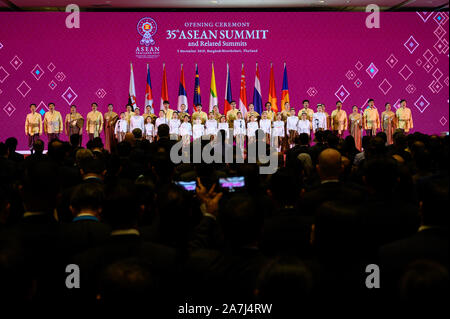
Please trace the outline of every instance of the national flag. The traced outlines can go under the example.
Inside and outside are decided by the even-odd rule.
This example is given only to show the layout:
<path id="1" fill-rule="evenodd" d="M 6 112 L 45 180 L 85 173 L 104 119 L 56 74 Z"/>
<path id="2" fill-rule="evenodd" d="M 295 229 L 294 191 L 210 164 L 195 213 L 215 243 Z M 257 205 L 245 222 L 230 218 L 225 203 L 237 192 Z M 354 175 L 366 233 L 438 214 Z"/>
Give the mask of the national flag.
<path id="1" fill-rule="evenodd" d="M 262 99 L 260 82 L 260 78 L 258 65 L 256 62 L 256 68 L 255 81 L 253 97 L 253 102 L 255 109 L 256 112 L 260 114 L 262 113 Z"/>
<path id="2" fill-rule="evenodd" d="M 137 107 L 136 100 L 136 93 L 135 89 L 134 76 L 132 63 L 130 63 L 131 70 L 130 73 L 129 93 L 128 103 L 131 105 L 133 110 Z"/>
<path id="3" fill-rule="evenodd" d="M 181 63 L 181 71 L 179 87 L 178 98 L 178 108 L 177 106 L 178 111 L 181 111 L 181 105 L 184 104 L 185 104 L 186 108 L 187 111 L 188 109 L 188 105 L 186 89 L 184 73 L 183 66 Z"/>
<path id="4" fill-rule="evenodd" d="M 275 85 L 275 81 L 273 68 L 273 64 L 271 63 L 270 77 L 269 88 L 269 93 L 268 102 L 272 103 L 271 104 L 271 110 L 276 113 L 277 112 L 278 112 L 277 102 Z"/>
<path id="5" fill-rule="evenodd" d="M 147 78 L 145 96 L 145 102 L 144 106 L 147 107 L 149 104 L 151 107 L 151 112 L 154 113 L 153 104 L 153 99 L 151 81 L 149 67 L 148 63 L 147 66 Z"/>
<path id="6" fill-rule="evenodd" d="M 284 73 L 283 78 L 282 95 L 282 99 L 280 108 L 283 109 L 284 109 L 285 105 L 286 102 L 290 102 L 289 100 L 288 81 L 286 65 L 286 63 L 284 63 Z"/>
<path id="7" fill-rule="evenodd" d="M 242 64 L 240 87 L 240 94 L 239 105 L 239 109 L 244 117 L 246 117 L 245 116 L 247 112 L 247 103 L 246 88 L 246 84 L 244 68 L 244 64 Z"/>
<path id="8" fill-rule="evenodd" d="M 209 111 L 209 112 L 213 111 L 213 107 L 218 104 L 217 92 L 215 78 L 214 67 L 212 63 L 211 83 L 210 88 Z"/>
<path id="9" fill-rule="evenodd" d="M 227 75 L 226 86 L 225 95 L 224 112 L 225 116 L 229 110 L 231 110 L 232 93 L 231 90 L 231 81 L 229 71 L 229 66 L 227 63 Z"/>
<path id="10" fill-rule="evenodd" d="M 196 63 L 196 70 L 194 88 L 194 97 L 193 101 L 194 111 L 197 111 L 197 107 L 195 107 L 199 104 L 201 104 L 200 85 L 199 80 L 199 76 L 198 67 Z"/>
<path id="11" fill-rule="evenodd" d="M 160 110 L 164 109 L 163 108 L 163 102 L 169 100 L 168 89 L 166 71 L 165 64 L 163 64 L 163 76 L 161 90 L 161 97 Z"/>

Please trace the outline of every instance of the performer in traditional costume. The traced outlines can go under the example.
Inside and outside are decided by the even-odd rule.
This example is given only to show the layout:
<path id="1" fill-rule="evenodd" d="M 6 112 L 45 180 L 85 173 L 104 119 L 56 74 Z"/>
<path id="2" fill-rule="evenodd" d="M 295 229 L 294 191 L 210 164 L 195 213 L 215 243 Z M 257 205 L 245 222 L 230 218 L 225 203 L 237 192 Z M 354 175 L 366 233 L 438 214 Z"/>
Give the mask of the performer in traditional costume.
<path id="1" fill-rule="evenodd" d="M 115 129 L 115 134 L 116 138 L 119 143 L 123 141 L 124 141 L 126 133 L 129 132 L 129 122 L 127 121 L 125 112 L 122 112 L 120 115 L 120 119 L 116 122 Z"/>
<path id="2" fill-rule="evenodd" d="M 402 130 L 407 133 L 413 128 L 413 122 L 411 110 L 406 106 L 407 104 L 406 100 L 401 100 L 400 105 L 396 112 L 396 119 L 397 123 L 396 127 Z"/>
<path id="3" fill-rule="evenodd" d="M 144 138 L 148 140 L 149 142 L 153 142 L 155 134 L 155 128 L 153 123 L 152 122 L 152 118 L 151 116 L 147 116 L 144 127 Z"/>
<path id="4" fill-rule="evenodd" d="M 302 113 L 306 113 L 307 115 L 307 119 L 310 121 L 312 121 L 314 112 L 309 106 L 310 105 L 309 100 L 305 100 L 302 102 L 303 108 L 299 110 L 298 114 L 298 118 L 301 119 Z"/>
<path id="5" fill-rule="evenodd" d="M 382 131 L 386 133 L 387 139 L 387 144 L 389 145 L 393 144 L 393 135 L 395 130 L 396 120 L 395 116 L 396 117 L 395 113 L 391 111 L 391 106 L 388 102 L 385 105 L 385 110 L 381 115 L 381 119 L 382 123 L 381 127 Z"/>
<path id="6" fill-rule="evenodd" d="M 355 141 L 355 145 L 358 150 L 362 152 L 362 117 L 359 111 L 357 106 L 356 105 L 352 107 L 352 112 L 349 117 L 350 125 L 350 133 L 353 137 Z"/>
<path id="7" fill-rule="evenodd" d="M 311 135 L 312 125 L 308 118 L 308 116 L 306 112 L 305 112 L 301 114 L 301 118 L 298 122 L 297 127 L 298 134 L 307 133 L 305 134 Z"/>
<path id="8" fill-rule="evenodd" d="M 205 124 L 208 118 L 208 114 L 207 116 L 206 112 L 202 111 L 202 106 L 201 104 L 197 104 L 196 108 L 198 109 L 192 114 L 192 123 L 194 123 L 199 117 L 201 121 L 201 124 Z"/>
<path id="9" fill-rule="evenodd" d="M 218 124 L 217 119 L 216 121 L 214 113 L 212 110 L 209 114 L 209 118 L 206 122 L 205 124 L 206 130 L 206 135 L 209 135 L 211 140 L 213 140 L 217 134 Z"/>
<path id="10" fill-rule="evenodd" d="M 313 118 L 312 122 L 313 130 L 314 132 L 327 130 L 327 117 L 325 113 L 323 111 L 322 104 L 318 104 L 317 107 L 317 112 L 313 114 Z"/>
<path id="11" fill-rule="evenodd" d="M 119 118 L 117 113 L 113 111 L 113 104 L 108 104 L 108 110 L 109 111 L 104 114 L 105 134 L 105 143 L 104 148 L 110 152 L 111 152 L 114 147 L 115 147 L 116 141 L 114 132 L 115 130 L 115 125 Z"/>
<path id="12" fill-rule="evenodd" d="M 90 140 L 91 140 L 97 137 L 100 137 L 103 127 L 103 117 L 102 113 L 98 111 L 98 107 L 97 103 L 91 103 L 92 111 L 87 114 L 86 119 L 86 129 L 88 133 L 89 139 Z"/>
<path id="13" fill-rule="evenodd" d="M 258 124 L 257 119 L 253 114 L 250 118 L 250 122 L 247 123 L 247 131 L 248 143 L 254 143 L 256 140 L 256 131 L 257 131 L 259 127 Z"/>
<path id="14" fill-rule="evenodd" d="M 178 117 L 178 113 L 179 112 L 175 111 L 172 116 L 172 118 L 169 122 L 169 133 L 171 137 L 171 139 L 178 140 L 179 134 L 179 128 L 181 124 L 181 123 Z"/>
<path id="15" fill-rule="evenodd" d="M 30 150 L 32 154 L 34 150 L 33 147 L 34 143 L 39 137 L 42 133 L 42 119 L 40 114 L 36 112 L 36 105 L 31 103 L 30 108 L 30 113 L 26 115 L 25 128 L 25 134 L 27 135 L 28 139 L 28 146 Z"/>
<path id="16" fill-rule="evenodd" d="M 60 112 L 55 110 L 55 104 L 53 103 L 49 103 L 48 105 L 49 111 L 46 112 L 44 116 L 44 130 L 48 137 L 49 142 L 55 139 L 59 139 L 60 132 L 61 134 L 63 130 L 63 124 L 62 117 L 60 113 Z"/>
<path id="17" fill-rule="evenodd" d="M 337 101 L 336 105 L 336 109 L 332 112 L 331 117 L 331 126 L 334 134 L 338 136 L 339 138 L 343 138 L 344 133 L 347 128 L 348 128 L 347 115 L 346 111 L 342 109 L 342 103 L 341 101 Z"/>
<path id="18" fill-rule="evenodd" d="M 295 109 L 291 107 L 291 112 L 289 117 L 287 118 L 286 127 L 286 135 L 287 133 L 289 147 L 292 148 L 295 143 L 295 139 L 298 134 L 297 127 L 299 119 L 295 114 Z"/>
<path id="19" fill-rule="evenodd" d="M 276 116 L 276 121 L 273 122 L 272 135 L 272 142 L 271 146 L 276 147 L 278 152 L 283 151 L 284 151 L 282 148 L 284 139 L 285 137 L 285 123 L 282 119 L 283 117 L 282 112 L 278 112 Z"/>
<path id="20" fill-rule="evenodd" d="M 375 136 L 377 132 L 377 131 L 380 127 L 380 122 L 378 110 L 374 107 L 374 101 L 373 99 L 369 99 L 368 103 L 369 107 L 364 110 L 363 117 L 363 127 L 366 133 L 366 136 Z"/>

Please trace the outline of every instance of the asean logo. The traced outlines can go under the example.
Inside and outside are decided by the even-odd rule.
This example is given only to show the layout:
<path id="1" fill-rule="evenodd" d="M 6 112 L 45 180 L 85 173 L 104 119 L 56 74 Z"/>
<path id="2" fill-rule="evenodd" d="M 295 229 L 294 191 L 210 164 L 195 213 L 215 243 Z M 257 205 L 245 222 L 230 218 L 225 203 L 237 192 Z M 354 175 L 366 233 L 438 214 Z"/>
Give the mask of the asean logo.
<path id="1" fill-rule="evenodd" d="M 156 34 L 157 30 L 157 25 L 154 19 L 153 19 L 149 17 L 145 17 L 141 19 L 140 19 L 137 25 L 137 30 L 138 32 L 142 37 L 141 41 L 140 39 L 140 44 L 143 45 L 147 46 L 154 45 L 155 43 L 154 39 L 151 37 Z"/>

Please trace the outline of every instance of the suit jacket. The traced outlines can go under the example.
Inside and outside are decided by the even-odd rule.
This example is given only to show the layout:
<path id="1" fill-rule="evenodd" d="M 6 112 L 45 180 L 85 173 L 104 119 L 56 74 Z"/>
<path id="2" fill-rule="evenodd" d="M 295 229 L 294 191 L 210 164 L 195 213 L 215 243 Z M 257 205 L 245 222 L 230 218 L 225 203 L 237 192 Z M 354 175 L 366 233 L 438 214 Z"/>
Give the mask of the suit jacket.
<path id="1" fill-rule="evenodd" d="M 321 184 L 317 187 L 305 193 L 300 203 L 300 211 L 301 215 L 312 216 L 320 205 L 327 201 L 332 201 L 339 200 L 346 201 L 352 203 L 358 203 L 362 197 L 362 193 L 358 190 L 351 188 L 347 187 L 341 182 L 326 182 L 328 183 Z"/>
<path id="2" fill-rule="evenodd" d="M 396 240 L 408 237 L 415 234 L 420 224 L 418 207 L 405 201 L 395 199 L 369 198 L 361 204 L 360 213 L 365 240 L 366 244 L 377 251 L 380 246 Z"/>
<path id="3" fill-rule="evenodd" d="M 1 157 L 0 158 L 0 184 L 10 184 L 16 176 L 17 174 L 17 164 L 13 161 L 12 160 Z"/>
<path id="4" fill-rule="evenodd" d="M 193 232 L 189 245 L 190 250 L 207 249 L 216 249 L 220 250 L 224 247 L 223 234 L 221 230 L 219 225 L 216 220 L 210 217 L 204 216 Z"/>
<path id="5" fill-rule="evenodd" d="M 17 272 L 20 276 L 18 278 L 24 286 L 20 289 L 30 289 L 33 285 L 36 291 L 34 296 L 35 300 L 44 300 L 53 295 L 55 288 L 58 284 L 58 279 L 54 275 L 57 269 L 58 261 L 57 239 L 58 225 L 52 214 L 47 213 L 42 215 L 37 215 L 25 217 L 13 228 L 8 236 L 18 244 L 18 255 L 21 258 L 15 268 Z"/>
<path id="6" fill-rule="evenodd" d="M 61 250 L 67 257 L 81 253 L 86 250 L 106 242 L 109 237 L 111 230 L 109 226 L 101 222 L 92 220 L 80 220 L 69 223 L 65 223 L 60 225 L 58 234 Z"/>
<path id="7" fill-rule="evenodd" d="M 449 264 L 449 246 L 448 229 L 444 228 L 438 228 L 434 227 L 419 231 L 409 237 L 392 242 L 381 247 L 379 251 L 381 266 L 387 274 L 393 278 L 397 278 L 408 264 L 416 260 L 421 259 L 433 260 L 438 262 L 448 268 Z"/>
<path id="8" fill-rule="evenodd" d="M 327 147 L 322 143 L 318 143 L 311 147 L 310 148 L 310 155 L 314 166 L 317 164 L 319 155 Z"/>
<path id="9" fill-rule="evenodd" d="M 313 221 L 311 216 L 299 216 L 297 208 L 287 208 L 277 210 L 273 216 L 267 217 L 265 218 L 264 223 L 261 248 L 265 255 L 270 256 L 276 256 L 282 254 L 295 255 L 301 257 L 309 256 L 311 253 L 310 240 L 311 226 Z"/>
<path id="10" fill-rule="evenodd" d="M 256 286 L 256 280 L 262 268 L 266 263 L 267 259 L 258 249 L 246 248 L 240 248 L 229 252 L 223 253 L 216 250 L 212 250 L 200 249 L 193 252 L 187 262 L 185 278 L 187 280 L 186 285 L 188 290 L 187 295 L 200 298 L 204 302 L 215 302 L 220 303 L 233 301 L 238 302 L 244 302 L 253 300 L 253 292 Z"/>
<path id="11" fill-rule="evenodd" d="M 163 286 L 171 286 L 167 283 L 172 281 L 176 274 L 177 256 L 175 250 L 169 247 L 143 241 L 141 237 L 137 235 L 117 235 L 110 236 L 104 244 L 92 248 L 82 253 L 77 255 L 72 259 L 74 263 L 80 266 L 80 272 L 82 273 L 80 285 L 86 288 L 75 294 L 81 293 L 83 299 L 87 298 L 93 300 L 97 291 L 99 280 L 104 269 L 109 265 L 117 261 L 133 258 L 148 266 L 150 271 L 163 282 Z"/>
<path id="12" fill-rule="evenodd" d="M 17 152 L 15 152 L 10 154 L 9 159 L 15 162 L 20 162 L 24 160 L 24 155 L 21 154 Z"/>

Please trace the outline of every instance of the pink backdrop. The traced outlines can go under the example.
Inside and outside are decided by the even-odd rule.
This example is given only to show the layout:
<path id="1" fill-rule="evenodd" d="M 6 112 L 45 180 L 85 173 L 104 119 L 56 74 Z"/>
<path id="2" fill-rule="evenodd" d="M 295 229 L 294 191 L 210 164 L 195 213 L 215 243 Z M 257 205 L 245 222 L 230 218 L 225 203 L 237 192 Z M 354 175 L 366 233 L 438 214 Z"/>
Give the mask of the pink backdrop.
<path id="1" fill-rule="evenodd" d="M 281 98 L 283 63 L 287 63 L 291 104 L 298 109 L 303 99 L 309 99 L 312 105 L 324 102 L 331 113 L 338 98 L 344 102 L 344 109 L 350 113 L 352 105 L 364 106 L 368 98 L 375 98 L 377 108 L 383 110 L 386 101 L 395 106 L 404 97 L 413 113 L 415 130 L 430 133 L 448 132 L 449 98 L 448 13 L 381 13 L 379 30 L 365 27 L 366 13 L 255 13 L 243 12 L 221 13 L 87 13 L 81 12 L 79 29 L 69 29 L 64 25 L 68 13 L 0 13 L 0 141 L 15 135 L 19 140 L 19 149 L 27 149 L 23 126 L 29 103 L 36 103 L 39 111 L 46 111 L 47 102 L 54 102 L 64 117 L 69 110 L 69 104 L 76 104 L 83 116 L 89 111 L 91 102 L 97 101 L 103 113 L 108 103 L 113 103 L 116 111 L 122 111 L 127 100 L 130 75 L 130 62 L 133 63 L 138 106 L 144 106 L 146 78 L 146 63 L 150 65 L 151 76 L 156 112 L 159 108 L 163 62 L 167 69 L 169 94 L 172 108 L 176 108 L 181 62 L 184 66 L 189 107 L 192 111 L 195 63 L 199 65 L 202 104 L 208 106 L 211 68 L 214 63 L 219 103 L 222 110 L 225 91 L 226 63 L 230 64 L 233 99 L 239 100 L 241 63 L 245 65 L 247 84 L 247 99 L 252 101 L 255 70 L 255 63 L 259 62 L 263 102 L 268 98 L 269 64 L 273 61 L 278 102 Z M 265 30 L 266 38 L 254 39 L 235 39 L 226 41 L 244 42 L 247 46 L 189 47 L 188 43 L 196 40 L 180 39 L 180 32 L 212 30 L 212 32 L 250 30 Z M 157 31 L 153 38 L 156 43 L 148 48 L 159 48 L 159 52 L 150 57 L 137 56 L 136 50 L 142 37 L 137 31 L 138 21 L 144 17 L 152 17 L 157 25 Z M 196 52 L 209 49 L 237 50 L 241 52 Z M 168 30 L 177 30 L 176 39 L 168 39 Z M 222 23 L 241 23 L 235 27 L 224 27 Z M 192 26 L 192 23 L 207 23 L 207 26 Z M 244 49 L 258 51 L 244 53 Z M 194 49 L 195 53 L 181 52 Z"/>

